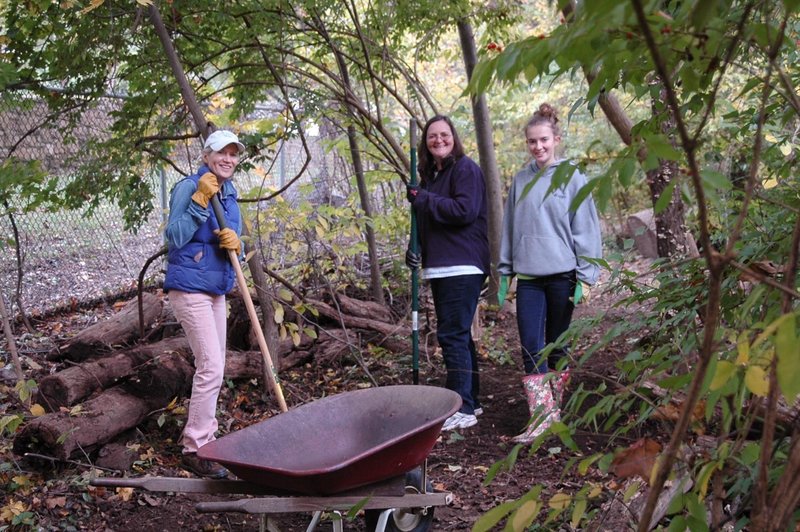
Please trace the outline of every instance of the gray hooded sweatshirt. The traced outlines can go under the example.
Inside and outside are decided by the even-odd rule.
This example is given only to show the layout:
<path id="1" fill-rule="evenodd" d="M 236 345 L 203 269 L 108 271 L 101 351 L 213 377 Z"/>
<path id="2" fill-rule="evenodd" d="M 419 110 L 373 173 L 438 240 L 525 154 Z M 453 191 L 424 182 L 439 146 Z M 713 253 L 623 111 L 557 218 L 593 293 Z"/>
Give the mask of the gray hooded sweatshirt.
<path id="1" fill-rule="evenodd" d="M 574 210 L 570 210 L 570 205 L 580 189 L 587 183 L 586 177 L 576 168 L 567 183 L 548 193 L 557 167 L 561 164 L 571 164 L 566 161 L 560 160 L 548 167 L 537 179 L 539 168 L 534 161 L 527 165 L 514 177 L 505 206 L 498 272 L 503 275 L 518 274 L 537 277 L 577 270 L 577 279 L 591 285 L 597 282 L 599 275 L 599 267 L 586 261 L 583 257 L 602 258 L 602 246 L 599 220 L 594 202 L 590 195 Z M 536 178 L 536 181 L 522 198 L 524 188 Z"/>

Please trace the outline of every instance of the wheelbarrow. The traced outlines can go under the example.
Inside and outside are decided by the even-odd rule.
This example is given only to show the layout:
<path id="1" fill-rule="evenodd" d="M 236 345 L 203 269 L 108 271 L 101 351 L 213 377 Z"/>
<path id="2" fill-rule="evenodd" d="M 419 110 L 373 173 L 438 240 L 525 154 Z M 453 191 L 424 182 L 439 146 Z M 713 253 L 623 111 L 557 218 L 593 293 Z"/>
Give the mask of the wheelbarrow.
<path id="1" fill-rule="evenodd" d="M 222 481 L 160 477 L 131 479 L 94 479 L 93 485 L 136 487 L 157 491 L 250 494 L 258 497 L 240 500 L 198 503 L 195 508 L 201 512 L 242 512 L 265 515 L 306 511 L 315 513 L 308 530 L 314 530 L 323 511 L 342 511 L 358 506 L 365 509 L 369 527 L 378 530 L 426 530 L 432 521 L 433 507 L 450 503 L 451 494 L 431 491 L 423 465 L 438 436 L 445 420 L 460 408 L 461 396 L 444 388 L 414 385 L 398 385 L 351 391 L 317 400 L 225 436 L 202 447 L 197 456 L 222 464 L 242 480 Z M 341 521 L 335 521 L 334 526 L 341 530 Z"/>

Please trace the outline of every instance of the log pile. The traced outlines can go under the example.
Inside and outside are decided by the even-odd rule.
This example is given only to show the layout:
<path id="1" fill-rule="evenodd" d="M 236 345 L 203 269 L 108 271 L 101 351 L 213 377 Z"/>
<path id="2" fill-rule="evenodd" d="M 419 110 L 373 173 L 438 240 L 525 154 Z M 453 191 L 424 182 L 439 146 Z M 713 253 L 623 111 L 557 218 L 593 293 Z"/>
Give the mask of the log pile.
<path id="1" fill-rule="evenodd" d="M 174 401 L 189 394 L 194 371 L 191 350 L 168 305 L 159 295 L 145 294 L 143 306 L 144 327 L 140 328 L 137 300 L 130 301 L 118 313 L 81 331 L 48 358 L 61 360 L 65 368 L 40 380 L 37 401 L 48 412 L 25 425 L 14 438 L 13 447 L 16 454 L 34 453 L 64 460 L 77 455 L 87 455 L 139 424 Z M 290 337 L 279 342 L 278 353 L 271 353 L 274 365 L 281 371 L 313 361 L 319 364 L 328 364 L 342 360 L 361 348 L 359 341 L 385 346 L 390 349 L 410 349 L 409 327 L 403 323 L 397 324 L 387 309 L 380 305 L 338 295 L 328 301 L 305 301 L 319 311 L 316 316 L 287 315 L 319 331 L 316 340 L 303 335 L 297 346 Z M 226 353 L 225 380 L 263 379 L 262 355 L 254 343 L 252 331 L 243 325 L 248 320 L 237 313 L 245 308 L 237 303 L 235 294 L 230 294 L 229 349 Z M 146 331 L 145 339 L 138 338 L 140 329 Z M 238 350 L 230 349 L 233 344 L 242 348 Z"/>

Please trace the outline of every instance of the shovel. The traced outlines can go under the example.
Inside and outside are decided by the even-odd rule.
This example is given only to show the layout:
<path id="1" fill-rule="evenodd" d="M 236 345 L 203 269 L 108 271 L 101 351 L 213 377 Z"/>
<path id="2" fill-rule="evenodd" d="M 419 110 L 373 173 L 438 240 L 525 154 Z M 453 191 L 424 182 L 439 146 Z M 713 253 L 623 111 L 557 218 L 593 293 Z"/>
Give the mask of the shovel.
<path id="1" fill-rule="evenodd" d="M 282 412 L 286 412 L 288 410 L 278 378 L 276 374 L 265 338 L 243 273 L 235 250 L 227 250 L 229 258 L 235 272 L 237 280 L 237 284 L 241 293 L 254 331 L 262 354 L 264 367 L 265 367 L 270 387 L 276 397 Z M 214 195 L 211 199 L 212 207 L 221 230 L 226 228 L 224 213 L 218 197 Z"/>

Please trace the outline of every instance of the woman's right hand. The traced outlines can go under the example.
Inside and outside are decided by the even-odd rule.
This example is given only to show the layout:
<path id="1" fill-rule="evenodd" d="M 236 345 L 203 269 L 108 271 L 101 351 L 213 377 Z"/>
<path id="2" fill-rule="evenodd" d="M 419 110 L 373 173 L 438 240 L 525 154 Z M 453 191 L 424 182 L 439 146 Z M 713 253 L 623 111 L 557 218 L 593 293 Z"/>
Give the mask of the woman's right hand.
<path id="1" fill-rule="evenodd" d="M 219 192 L 219 185 L 216 175 L 210 172 L 207 172 L 199 179 L 197 191 L 192 196 L 192 200 L 203 208 L 207 208 L 210 200 L 213 196 Z"/>

